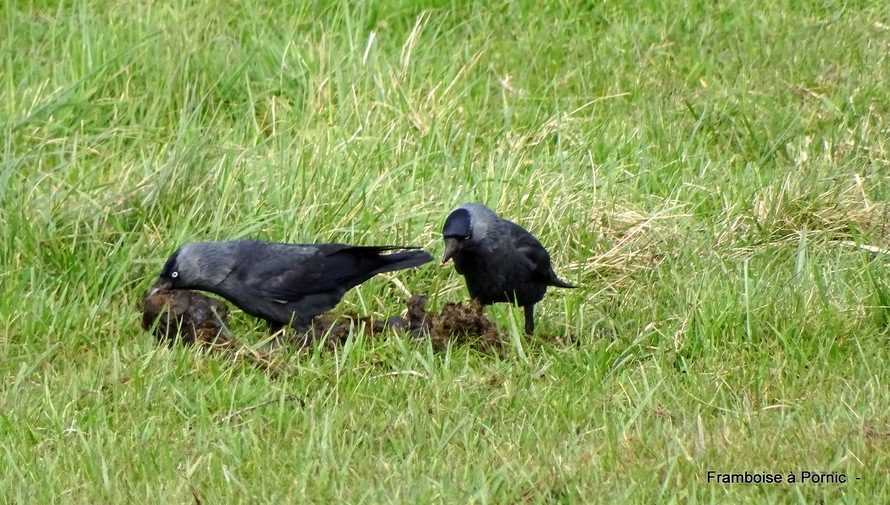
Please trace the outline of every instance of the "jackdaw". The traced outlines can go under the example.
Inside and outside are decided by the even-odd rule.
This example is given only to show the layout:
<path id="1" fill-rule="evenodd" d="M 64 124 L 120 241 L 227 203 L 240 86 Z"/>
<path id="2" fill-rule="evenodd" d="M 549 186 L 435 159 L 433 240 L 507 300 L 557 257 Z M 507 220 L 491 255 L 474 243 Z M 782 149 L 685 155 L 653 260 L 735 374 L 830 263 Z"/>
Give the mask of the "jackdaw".
<path id="1" fill-rule="evenodd" d="M 443 228 L 445 247 L 443 264 L 452 258 L 457 272 L 464 276 L 470 296 L 484 305 L 502 302 L 514 303 L 523 307 L 525 315 L 525 331 L 528 335 L 534 332 L 534 305 L 542 299 L 548 286 L 571 288 L 576 287 L 559 279 L 552 268 L 549 254 L 536 238 L 519 225 L 500 217 L 487 206 L 476 203 L 468 203 L 455 208 L 447 218 Z"/>
<path id="2" fill-rule="evenodd" d="M 316 316 L 334 308 L 348 290 L 381 273 L 418 266 L 434 260 L 431 254 L 414 247 L 398 246 L 355 246 L 337 243 L 317 244 L 296 244 L 276 243 L 253 240 L 234 240 L 225 242 L 198 242 L 182 246 L 168 259 L 152 289 L 195 289 L 217 294 L 228 300 L 250 315 L 267 320 L 272 334 L 289 325 L 299 331 L 305 331 Z M 401 251 L 390 254 L 383 254 L 390 251 Z"/>

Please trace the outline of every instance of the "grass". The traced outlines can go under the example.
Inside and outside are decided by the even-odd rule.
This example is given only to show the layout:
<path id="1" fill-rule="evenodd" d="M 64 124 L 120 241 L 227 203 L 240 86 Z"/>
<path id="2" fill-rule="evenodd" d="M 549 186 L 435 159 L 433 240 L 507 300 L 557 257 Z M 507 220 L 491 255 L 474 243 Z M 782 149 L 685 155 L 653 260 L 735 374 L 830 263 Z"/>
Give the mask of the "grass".
<path id="1" fill-rule="evenodd" d="M 878 503 L 890 500 L 890 395 L 888 384 L 890 140 L 890 7 L 875 2 L 551 2 L 534 10 L 521 3 L 400 2 L 16 2 L 0 7 L 0 130 L 0 373 L 0 501 L 7 503 L 582 503 Z M 504 358 L 458 346 L 435 352 L 428 343 L 392 334 L 375 341 L 357 335 L 335 352 L 282 353 L 274 376 L 223 355 L 159 346 L 139 326 L 141 299 L 169 254 L 185 241 L 249 237 L 280 241 L 418 245 L 441 255 L 440 227 L 449 208 L 466 201 L 484 202 L 533 231 L 550 250 L 558 273 L 581 290 L 552 290 L 538 308 L 539 336 L 530 340 L 515 333 L 521 313 L 508 307 L 489 307 L 487 314 L 513 333 L 514 349 Z M 349 293 L 337 310 L 381 316 L 402 312 L 409 293 L 430 293 L 433 307 L 468 297 L 454 269 L 431 266 L 377 277 Z M 718 484 L 707 473 L 840 472 L 849 483 Z M 246 347 L 262 340 L 264 325 L 236 311 L 231 326 Z"/>

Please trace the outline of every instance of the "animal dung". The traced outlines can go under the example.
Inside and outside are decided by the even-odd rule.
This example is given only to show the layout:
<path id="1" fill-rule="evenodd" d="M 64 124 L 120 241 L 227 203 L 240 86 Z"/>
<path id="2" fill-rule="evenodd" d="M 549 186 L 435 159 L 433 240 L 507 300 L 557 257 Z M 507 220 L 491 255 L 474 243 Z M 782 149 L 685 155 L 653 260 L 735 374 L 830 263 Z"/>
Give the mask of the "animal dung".
<path id="1" fill-rule="evenodd" d="M 388 329 L 396 333 L 406 333 L 416 338 L 429 338 L 436 349 L 443 349 L 451 343 L 458 344 L 468 344 L 474 347 L 489 350 L 502 347 L 508 340 L 505 334 L 491 321 L 483 315 L 483 307 L 480 303 L 472 301 L 466 305 L 459 303 L 446 303 L 438 314 L 425 310 L 429 298 L 425 295 L 418 294 L 411 297 L 407 303 L 407 320 L 399 316 L 393 316 L 383 320 L 360 316 L 352 312 L 336 315 L 329 312 L 313 318 L 312 328 L 292 341 L 299 342 L 300 349 L 305 348 L 313 341 L 324 338 L 326 347 L 342 345 L 353 331 L 363 328 L 363 334 L 368 337 L 378 336 Z"/>
<path id="2" fill-rule="evenodd" d="M 305 348 L 315 341 L 324 340 L 324 346 L 331 349 L 345 343 L 351 333 L 363 330 L 362 334 L 369 337 L 378 335 L 388 328 L 396 330 L 407 326 L 403 319 L 396 316 L 383 320 L 377 320 L 359 315 L 351 311 L 337 315 L 330 311 L 313 318 L 311 327 L 305 332 L 289 340 L 297 343 L 300 350 Z"/>
<path id="3" fill-rule="evenodd" d="M 157 289 L 145 297 L 143 304 L 142 327 L 147 330 L 154 328 L 154 333 L 159 341 L 165 341 L 172 345 L 177 339 L 186 344 L 206 343 L 219 345 L 228 343 L 230 339 L 226 325 L 228 314 L 228 309 L 225 303 L 196 291 L 184 290 L 169 290 Z"/>
<path id="4" fill-rule="evenodd" d="M 467 304 L 449 302 L 445 303 L 438 314 L 427 312 L 426 307 L 428 300 L 427 295 L 413 295 L 408 302 L 408 324 L 411 335 L 419 338 L 428 337 L 436 349 L 446 348 L 449 343 L 462 344 L 469 344 L 475 347 L 487 350 L 494 350 L 502 348 L 508 341 L 507 337 L 494 323 L 484 316 L 482 304 L 476 301 L 471 301 Z"/>
<path id="5" fill-rule="evenodd" d="M 481 350 L 498 352 L 506 347 L 510 338 L 483 314 L 483 306 L 474 300 L 466 304 L 449 302 L 444 304 L 438 313 L 427 311 L 428 296 L 417 293 L 407 301 L 407 317 L 394 316 L 379 320 L 349 311 L 339 314 L 328 312 L 315 317 L 307 331 L 285 335 L 280 342 L 301 351 L 319 341 L 324 349 L 333 349 L 344 344 L 351 334 L 361 332 L 365 337 L 376 338 L 388 331 L 398 334 L 407 334 L 416 339 L 428 338 L 435 349 L 444 349 L 450 344 L 461 345 L 465 344 Z M 179 340 L 184 344 L 212 344 L 215 348 L 232 345 L 232 339 L 227 327 L 228 308 L 223 301 L 205 295 L 197 291 L 158 289 L 144 299 L 142 325 L 144 329 L 153 331 L 158 340 L 172 345 Z"/>

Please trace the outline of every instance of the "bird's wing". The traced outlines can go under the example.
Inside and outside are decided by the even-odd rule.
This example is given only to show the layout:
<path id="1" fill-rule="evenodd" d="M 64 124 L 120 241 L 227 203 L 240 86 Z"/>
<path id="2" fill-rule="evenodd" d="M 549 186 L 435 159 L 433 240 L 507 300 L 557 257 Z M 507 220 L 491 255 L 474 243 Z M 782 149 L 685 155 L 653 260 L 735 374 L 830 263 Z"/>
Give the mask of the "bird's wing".
<path id="1" fill-rule="evenodd" d="M 246 262 L 244 269 L 238 269 L 242 281 L 246 287 L 264 297 L 283 302 L 292 302 L 309 295 L 328 290 L 329 279 L 325 278 L 326 257 L 322 249 L 313 245 L 302 245 L 276 244 L 274 246 L 254 251 L 252 261 Z"/>
<path id="2" fill-rule="evenodd" d="M 310 295 L 325 293 L 342 293 L 378 272 L 387 262 L 380 254 L 387 251 L 407 248 L 403 247 L 365 247 L 332 243 L 328 244 L 284 245 L 269 249 L 252 279 L 256 279 L 256 287 L 267 297 L 284 302 L 296 301 Z"/>
<path id="3" fill-rule="evenodd" d="M 527 261 L 527 266 L 533 276 L 540 276 L 542 280 L 550 279 L 551 263 L 549 254 L 540 242 L 526 230 L 520 226 L 510 221 L 504 221 L 508 223 L 509 232 L 514 246 L 522 255 Z"/>
<path id="4" fill-rule="evenodd" d="M 329 281 L 328 289 L 339 289 L 344 291 L 358 285 L 379 273 L 417 266 L 433 260 L 432 256 L 415 247 L 399 246 L 353 246 L 338 244 L 323 244 L 321 249 L 325 257 L 323 279 Z M 403 251 L 392 254 L 383 254 L 392 251 Z"/>

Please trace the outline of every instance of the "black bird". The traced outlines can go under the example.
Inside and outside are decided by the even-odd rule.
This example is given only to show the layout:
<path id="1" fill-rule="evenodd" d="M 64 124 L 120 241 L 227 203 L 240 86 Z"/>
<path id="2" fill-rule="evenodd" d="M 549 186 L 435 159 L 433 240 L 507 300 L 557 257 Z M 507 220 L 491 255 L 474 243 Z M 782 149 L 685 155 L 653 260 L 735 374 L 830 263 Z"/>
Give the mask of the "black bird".
<path id="1" fill-rule="evenodd" d="M 377 274 L 418 266 L 434 260 L 430 254 L 417 248 L 401 246 L 355 246 L 337 243 L 319 244 L 296 244 L 276 243 L 253 240 L 235 240 L 224 242 L 198 242 L 182 246 L 169 258 L 152 290 L 163 289 L 194 289 L 214 293 L 228 300 L 250 315 L 266 320 L 269 324 L 270 332 L 274 333 L 289 325 L 299 331 L 306 330 L 314 317 L 335 307 L 347 291 Z M 390 254 L 382 254 L 390 251 L 401 251 Z"/>
<path id="2" fill-rule="evenodd" d="M 525 315 L 525 332 L 531 334 L 534 330 L 534 305 L 542 299 L 548 286 L 571 288 L 576 287 L 560 280 L 552 268 L 549 254 L 536 238 L 516 223 L 500 218 L 494 211 L 482 204 L 468 203 L 455 208 L 446 220 L 443 229 L 445 248 L 443 263 L 453 258 L 456 271 L 464 277 L 470 296 L 484 305 L 502 302 L 514 303 L 523 307 Z"/>

